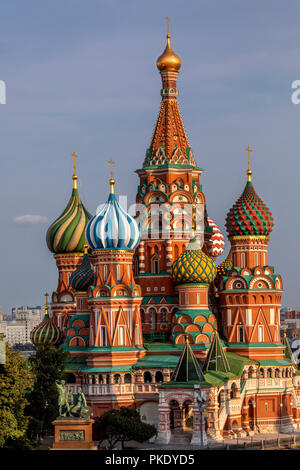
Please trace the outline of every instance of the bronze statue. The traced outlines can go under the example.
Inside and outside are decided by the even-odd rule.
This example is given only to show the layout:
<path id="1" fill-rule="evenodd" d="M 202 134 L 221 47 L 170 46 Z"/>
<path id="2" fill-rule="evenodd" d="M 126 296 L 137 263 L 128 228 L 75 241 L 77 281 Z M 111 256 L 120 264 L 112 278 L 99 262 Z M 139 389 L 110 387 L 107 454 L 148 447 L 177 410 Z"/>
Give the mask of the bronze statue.
<path id="1" fill-rule="evenodd" d="M 79 387 L 76 395 L 71 392 L 72 391 L 68 392 L 65 385 L 65 380 L 56 381 L 57 391 L 58 389 L 58 406 L 59 416 L 63 417 L 78 418 L 82 418 L 86 419 L 90 418 L 92 412 L 91 408 L 87 404 L 86 399 L 81 387 Z"/>

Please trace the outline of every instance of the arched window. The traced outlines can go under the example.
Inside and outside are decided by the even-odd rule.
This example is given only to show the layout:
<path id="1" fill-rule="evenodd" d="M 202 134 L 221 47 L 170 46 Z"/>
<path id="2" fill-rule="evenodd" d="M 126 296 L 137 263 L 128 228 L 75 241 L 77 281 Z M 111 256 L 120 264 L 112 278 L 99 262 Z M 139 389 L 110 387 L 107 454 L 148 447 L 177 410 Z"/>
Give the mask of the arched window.
<path id="1" fill-rule="evenodd" d="M 161 313 L 161 322 L 167 322 L 168 320 L 168 312 L 166 308 L 163 308 L 160 313 Z"/>
<path id="2" fill-rule="evenodd" d="M 126 384 L 130 384 L 132 383 L 132 379 L 131 374 L 127 373 L 126 375 L 125 373 L 124 379 L 124 383 Z"/>
<path id="3" fill-rule="evenodd" d="M 103 377 L 100 373 L 98 376 L 98 380 L 99 384 L 103 384 Z"/>
<path id="4" fill-rule="evenodd" d="M 148 371 L 147 370 L 144 374 L 144 383 L 151 383 L 152 381 L 152 376 L 150 372 Z"/>
<path id="5" fill-rule="evenodd" d="M 236 398 L 237 392 L 237 387 L 235 383 L 234 382 L 231 386 L 230 397 L 231 399 Z"/>
<path id="6" fill-rule="evenodd" d="M 163 375 L 161 371 L 157 371 L 155 375 L 155 382 L 158 383 L 162 383 L 163 381 Z"/>
<path id="7" fill-rule="evenodd" d="M 264 378 L 265 377 L 265 373 L 263 368 L 261 368 L 259 372 L 259 374 L 260 378 Z"/>
<path id="8" fill-rule="evenodd" d="M 150 331 L 153 332 L 154 332 L 156 327 L 156 312 L 155 308 L 151 308 L 149 309 L 149 313 Z"/>
<path id="9" fill-rule="evenodd" d="M 121 378 L 120 374 L 115 374 L 114 377 L 114 384 L 120 384 L 121 382 Z"/>
<path id="10" fill-rule="evenodd" d="M 248 371 L 248 377 L 249 379 L 253 378 L 253 376 L 254 370 L 252 366 L 251 366 Z"/>
<path id="11" fill-rule="evenodd" d="M 267 376 L 268 378 L 272 378 L 272 370 L 270 367 L 267 371 Z"/>
<path id="12" fill-rule="evenodd" d="M 244 268 L 245 266 L 245 254 L 243 253 L 241 253 L 241 268 Z"/>
<path id="13" fill-rule="evenodd" d="M 279 378 L 280 376 L 280 372 L 278 368 L 276 369 L 275 370 L 275 378 Z"/>
<path id="14" fill-rule="evenodd" d="M 158 274 L 160 272 L 159 261 L 159 256 L 157 253 L 152 257 L 151 262 L 151 272 L 154 274 Z"/>
<path id="15" fill-rule="evenodd" d="M 137 276 L 139 273 L 139 265 L 137 256 L 134 256 L 133 261 L 133 272 L 134 276 Z"/>

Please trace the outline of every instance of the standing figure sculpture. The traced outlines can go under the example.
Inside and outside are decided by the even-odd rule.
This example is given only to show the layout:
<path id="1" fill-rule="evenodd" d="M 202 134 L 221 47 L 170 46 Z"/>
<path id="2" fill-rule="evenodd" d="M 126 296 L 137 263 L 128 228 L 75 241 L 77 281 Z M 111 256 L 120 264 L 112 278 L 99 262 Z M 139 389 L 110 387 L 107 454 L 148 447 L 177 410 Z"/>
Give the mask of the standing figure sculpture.
<path id="1" fill-rule="evenodd" d="M 65 417 L 66 416 L 70 416 L 70 408 L 68 400 L 68 392 L 65 386 L 65 382 L 66 381 L 62 380 L 60 381 L 56 381 L 56 385 L 58 392 L 58 406 L 59 416 Z"/>

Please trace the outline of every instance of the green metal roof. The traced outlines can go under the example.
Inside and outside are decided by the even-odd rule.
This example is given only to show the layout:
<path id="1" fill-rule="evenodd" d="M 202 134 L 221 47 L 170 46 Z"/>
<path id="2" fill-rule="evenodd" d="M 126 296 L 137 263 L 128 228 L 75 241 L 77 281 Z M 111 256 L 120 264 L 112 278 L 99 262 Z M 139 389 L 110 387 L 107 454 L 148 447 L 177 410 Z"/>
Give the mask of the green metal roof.
<path id="1" fill-rule="evenodd" d="M 134 369 L 148 368 L 159 367 L 176 367 L 179 358 L 179 354 L 174 354 L 172 355 L 151 355 L 145 356 L 137 361 L 133 366 Z"/>
<path id="2" fill-rule="evenodd" d="M 260 366 L 290 366 L 294 364 L 290 361 L 284 360 L 260 360 L 259 362 Z"/>

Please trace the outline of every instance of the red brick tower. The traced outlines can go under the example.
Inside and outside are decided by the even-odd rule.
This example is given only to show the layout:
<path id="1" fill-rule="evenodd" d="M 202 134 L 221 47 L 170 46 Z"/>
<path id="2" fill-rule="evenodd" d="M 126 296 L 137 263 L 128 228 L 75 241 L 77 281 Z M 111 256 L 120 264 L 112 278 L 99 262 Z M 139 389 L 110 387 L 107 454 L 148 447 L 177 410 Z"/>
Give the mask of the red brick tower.
<path id="1" fill-rule="evenodd" d="M 282 292 L 282 278 L 274 272 L 274 268 L 267 264 L 267 247 L 270 233 L 273 227 L 273 218 L 270 211 L 255 192 L 251 179 L 252 172 L 248 164 L 247 176 L 248 180 L 242 195 L 229 211 L 226 221 L 226 225 L 231 245 L 232 259 L 232 266 L 225 270 L 219 278 L 218 285 L 223 323 L 222 327 L 224 335 L 230 344 L 230 350 L 246 355 L 253 359 L 283 359 L 284 355 L 283 348 L 280 342 L 280 311 Z"/>
<path id="2" fill-rule="evenodd" d="M 144 334 L 160 336 L 162 340 L 170 337 L 171 319 L 178 306 L 178 302 L 173 281 L 170 276 L 169 271 L 173 261 L 185 251 L 191 237 L 192 217 L 192 207 L 196 208 L 196 226 L 195 235 L 202 247 L 204 238 L 207 246 L 203 248 L 209 255 L 215 257 L 222 253 L 224 246 L 224 238 L 211 219 L 204 221 L 204 213 L 205 199 L 200 182 L 201 169 L 196 165 L 192 150 L 188 141 L 180 113 L 177 98 L 178 94 L 177 81 L 181 60 L 173 51 L 170 44 L 170 35 L 168 32 L 166 49 L 157 60 L 157 65 L 162 81 L 161 95 L 162 99 L 159 114 L 150 146 L 147 150 L 142 170 L 137 170 L 140 180 L 136 199 L 137 205 L 137 213 L 140 217 L 141 240 L 134 259 L 134 272 L 136 280 L 141 287 L 144 298 L 142 312 Z"/>

